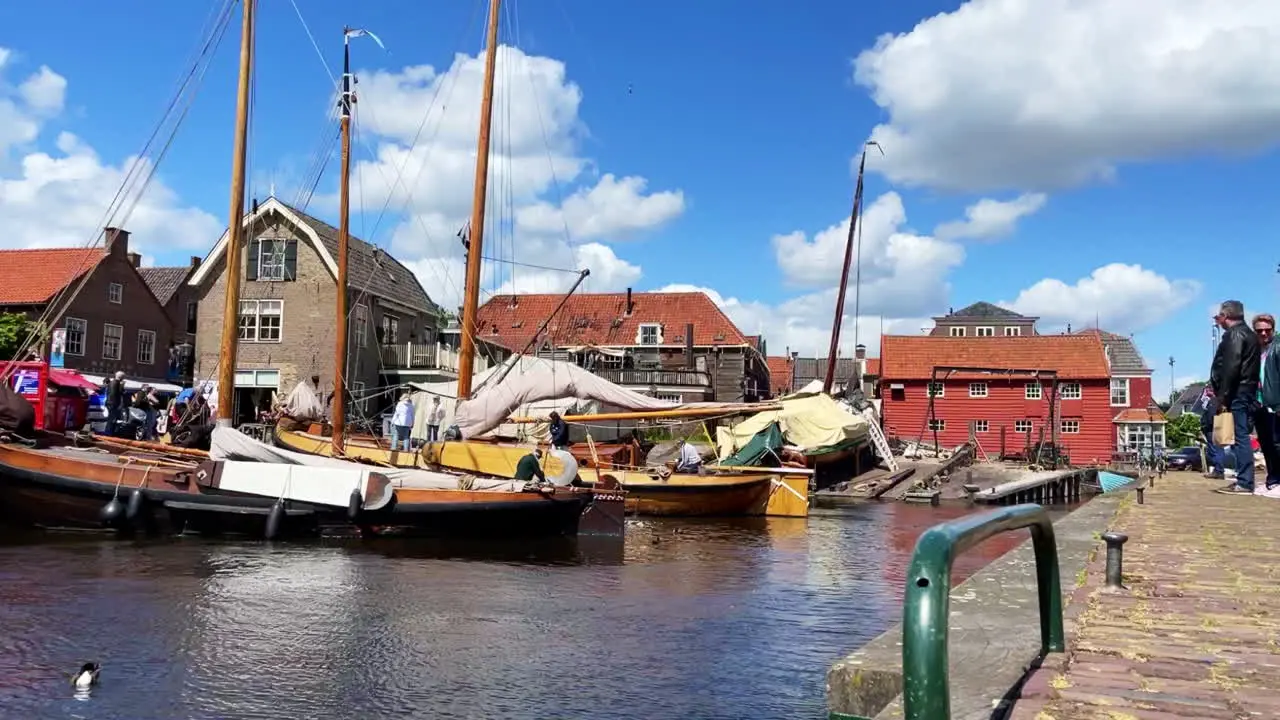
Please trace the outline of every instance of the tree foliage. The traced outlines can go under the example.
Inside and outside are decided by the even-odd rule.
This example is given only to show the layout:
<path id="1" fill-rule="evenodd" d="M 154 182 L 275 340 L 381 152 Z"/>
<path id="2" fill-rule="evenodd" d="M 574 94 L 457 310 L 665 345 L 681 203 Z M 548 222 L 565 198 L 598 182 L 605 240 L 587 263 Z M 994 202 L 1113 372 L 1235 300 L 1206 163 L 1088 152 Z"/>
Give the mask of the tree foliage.
<path id="1" fill-rule="evenodd" d="M 0 361 L 14 359 L 36 325 L 28 319 L 26 315 L 19 313 L 0 313 Z"/>
<path id="2" fill-rule="evenodd" d="M 1184 413 L 1169 420 L 1166 426 L 1166 442 L 1169 447 L 1174 448 L 1196 445 L 1201 437 L 1200 417 L 1193 413 Z"/>

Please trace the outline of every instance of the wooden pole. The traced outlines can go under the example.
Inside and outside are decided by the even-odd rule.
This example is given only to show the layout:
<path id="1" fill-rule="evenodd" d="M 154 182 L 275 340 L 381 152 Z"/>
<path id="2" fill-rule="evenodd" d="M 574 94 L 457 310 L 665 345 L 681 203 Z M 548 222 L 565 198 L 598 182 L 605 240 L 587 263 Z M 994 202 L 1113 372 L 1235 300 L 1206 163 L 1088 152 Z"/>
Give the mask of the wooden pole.
<path id="1" fill-rule="evenodd" d="M 865 146 L 860 161 L 854 197 L 853 207 L 836 303 L 832 332 L 822 392 L 829 394 L 833 386 L 847 286 L 854 248 L 856 227 L 859 221 L 863 192 L 863 180 L 867 150 Z"/>
<path id="2" fill-rule="evenodd" d="M 498 28 L 501 0 L 490 0 L 483 90 L 473 196 L 473 208 L 468 239 L 463 311 L 459 357 L 457 397 L 460 401 L 471 396 L 477 327 L 476 319 L 481 269 L 490 143 L 490 136 L 498 38 Z"/>
<path id="3" fill-rule="evenodd" d="M 336 324 L 334 375 L 334 388 L 331 413 L 332 436 L 332 456 L 338 457 L 344 454 L 345 414 L 345 375 L 347 368 L 347 350 L 349 333 L 348 300 L 349 197 L 350 169 L 351 78 L 349 55 L 350 39 L 348 29 L 344 29 L 344 53 L 342 87 L 340 103 L 341 152 L 338 249 L 335 312 Z"/>
<path id="4" fill-rule="evenodd" d="M 226 250 L 226 282 L 217 393 L 218 397 L 216 424 L 220 427 L 232 427 L 235 393 L 235 375 L 238 339 L 240 285 L 242 270 L 243 211 L 245 188 L 245 165 L 254 43 L 254 17 L 257 0 L 244 0 L 238 88 L 228 226 L 228 242 Z"/>

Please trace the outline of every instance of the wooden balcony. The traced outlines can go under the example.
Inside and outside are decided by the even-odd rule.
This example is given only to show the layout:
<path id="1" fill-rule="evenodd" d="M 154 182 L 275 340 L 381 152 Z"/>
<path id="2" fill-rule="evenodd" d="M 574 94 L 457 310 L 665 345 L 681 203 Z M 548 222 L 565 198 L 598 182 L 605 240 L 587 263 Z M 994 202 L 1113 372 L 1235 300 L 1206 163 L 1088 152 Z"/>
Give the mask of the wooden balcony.
<path id="1" fill-rule="evenodd" d="M 380 345 L 380 354 L 383 367 L 390 370 L 406 370 L 441 371 L 456 374 L 458 367 L 458 352 L 446 346 L 434 343 L 398 343 Z M 491 365 L 481 353 L 474 358 L 473 372 L 481 372 Z"/>
<path id="2" fill-rule="evenodd" d="M 598 369 L 593 371 L 596 375 L 617 385 L 636 387 L 680 387 L 711 388 L 712 384 L 709 373 L 692 370 Z"/>

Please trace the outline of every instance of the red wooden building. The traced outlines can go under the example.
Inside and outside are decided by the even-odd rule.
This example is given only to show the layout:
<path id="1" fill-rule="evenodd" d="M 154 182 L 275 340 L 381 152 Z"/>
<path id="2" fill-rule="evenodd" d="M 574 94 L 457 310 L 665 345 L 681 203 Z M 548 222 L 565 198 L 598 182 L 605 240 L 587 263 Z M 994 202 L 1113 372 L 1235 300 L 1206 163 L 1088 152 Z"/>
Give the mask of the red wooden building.
<path id="1" fill-rule="evenodd" d="M 1002 337 L 884 336 L 881 341 L 881 378 L 882 416 L 887 435 L 932 443 L 935 431 L 940 445 L 951 448 L 968 441 L 971 423 L 976 440 L 992 458 L 1000 454 L 1003 435 L 1006 452 L 1020 452 L 1026 445 L 1029 432 L 1032 443 L 1054 439 L 1050 418 L 1058 418 L 1057 442 L 1065 448 L 1074 465 L 1110 461 L 1115 443 L 1114 409 L 1111 402 L 1111 372 L 1102 341 L 1096 334 Z M 1057 412 L 1049 411 L 1056 388 Z M 933 415 L 930 419 L 930 391 L 933 395 Z"/>

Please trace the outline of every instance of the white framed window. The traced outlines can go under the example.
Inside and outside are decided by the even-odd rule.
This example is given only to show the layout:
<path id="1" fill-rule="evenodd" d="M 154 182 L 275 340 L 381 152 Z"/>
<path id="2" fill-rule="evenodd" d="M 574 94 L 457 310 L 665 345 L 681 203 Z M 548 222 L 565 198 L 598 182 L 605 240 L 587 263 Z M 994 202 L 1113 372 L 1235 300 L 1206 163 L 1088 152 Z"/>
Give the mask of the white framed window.
<path id="1" fill-rule="evenodd" d="M 980 326 L 975 329 L 975 335 L 978 337 L 992 337 L 995 335 L 995 331 L 994 327 L 988 326 Z"/>
<path id="2" fill-rule="evenodd" d="M 969 397 L 974 398 L 987 398 L 989 392 L 988 383 L 984 382 L 971 382 L 969 385 Z"/>
<path id="3" fill-rule="evenodd" d="M 138 364 L 150 365 L 155 362 L 156 340 L 157 336 L 155 331 L 147 330 L 138 330 L 138 337 L 137 352 L 136 356 Z"/>
<path id="4" fill-rule="evenodd" d="M 242 300 L 239 306 L 239 339 L 246 342 L 281 342 L 282 332 L 283 300 Z"/>
<path id="5" fill-rule="evenodd" d="M 1078 400 L 1082 398 L 1082 388 L 1080 382 L 1069 382 L 1060 385 L 1060 398 L 1067 400 Z"/>
<path id="6" fill-rule="evenodd" d="M 985 420 L 975 420 L 974 423 L 974 431 L 978 433 L 985 433 L 989 431 L 989 421 Z"/>
<path id="7" fill-rule="evenodd" d="M 66 330 L 66 340 L 64 354 L 76 356 L 84 356 L 87 334 L 87 321 L 81 318 L 67 317 L 63 323 Z"/>
<path id="8" fill-rule="evenodd" d="M 927 396 L 938 398 L 945 397 L 945 385 L 941 382 L 930 382 L 927 387 Z"/>
<path id="9" fill-rule="evenodd" d="M 1130 392 L 1130 382 L 1129 378 L 1112 378 L 1110 382 L 1110 404 L 1114 407 L 1127 407 L 1129 404 Z"/>
<path id="10" fill-rule="evenodd" d="M 966 328 L 962 326 L 951 326 L 949 329 L 949 337 L 966 337 Z"/>
<path id="11" fill-rule="evenodd" d="M 946 430 L 946 421 L 943 419 L 930 419 L 928 422 L 928 429 L 931 431 L 937 431 L 941 432 Z"/>
<path id="12" fill-rule="evenodd" d="M 656 323 L 646 323 L 639 326 L 639 345 L 656 345 L 660 344 L 661 334 L 661 325 Z"/>
<path id="13" fill-rule="evenodd" d="M 350 390 L 351 405 L 363 414 L 367 412 L 367 398 L 365 398 L 365 383 L 361 381 L 352 381 Z"/>
<path id="14" fill-rule="evenodd" d="M 286 281 L 286 251 L 288 244 L 288 240 L 283 238 L 260 238 L 259 243 L 259 251 L 257 261 L 257 279 L 263 281 Z"/>
<path id="15" fill-rule="evenodd" d="M 657 399 L 675 403 L 684 403 L 683 397 L 680 394 L 664 393 L 656 393 L 652 396 Z"/>
<path id="16" fill-rule="evenodd" d="M 368 325 L 368 309 L 366 305 L 360 304 L 356 304 L 353 309 L 352 316 L 354 334 L 356 346 L 360 348 L 366 347 L 367 343 Z"/>
<path id="17" fill-rule="evenodd" d="M 399 342 L 399 329 L 398 331 L 399 319 L 397 316 L 384 313 L 381 317 L 381 343 L 394 344 Z"/>
<path id="18" fill-rule="evenodd" d="M 1080 419 L 1065 419 L 1061 421 L 1061 432 L 1064 434 L 1078 434 L 1080 431 Z"/>
<path id="19" fill-rule="evenodd" d="M 102 355 L 103 359 L 112 360 L 120 360 L 121 358 L 123 335 L 123 326 L 109 323 L 103 325 L 103 338 Z"/>
<path id="20" fill-rule="evenodd" d="M 1005 337 L 1014 337 L 1021 336 L 1021 327 L 1017 326 L 1005 326 L 1003 329 L 1003 333 Z"/>
<path id="21" fill-rule="evenodd" d="M 1016 433 L 1025 434 L 1032 431 L 1033 425 L 1031 420 L 1022 419 L 1020 420 L 1016 420 L 1014 424 L 1014 429 Z"/>
<path id="22" fill-rule="evenodd" d="M 1038 382 L 1033 382 L 1025 384 L 1025 394 L 1024 396 L 1026 400 L 1041 400 L 1043 396 L 1043 392 L 1042 385 Z"/>
<path id="23" fill-rule="evenodd" d="M 123 283 L 113 282 L 108 285 L 108 301 L 113 304 L 122 304 L 123 300 Z"/>

